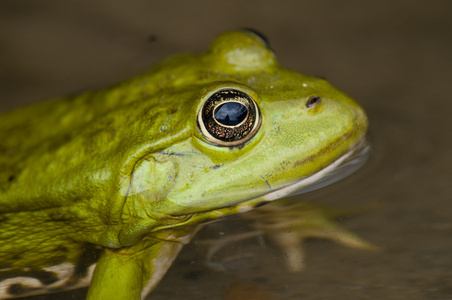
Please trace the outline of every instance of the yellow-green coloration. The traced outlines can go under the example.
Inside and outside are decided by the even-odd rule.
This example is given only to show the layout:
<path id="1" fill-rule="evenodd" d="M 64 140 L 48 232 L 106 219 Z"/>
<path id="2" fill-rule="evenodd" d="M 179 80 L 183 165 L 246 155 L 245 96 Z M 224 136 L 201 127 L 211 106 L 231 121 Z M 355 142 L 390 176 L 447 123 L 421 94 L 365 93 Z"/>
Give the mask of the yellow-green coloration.
<path id="1" fill-rule="evenodd" d="M 367 124 L 365 113 L 358 104 L 323 80 L 285 69 L 278 65 L 272 52 L 258 35 L 245 31 L 224 33 L 215 39 L 204 55 L 180 55 L 168 58 L 143 75 L 104 90 L 85 93 L 75 97 L 55 100 L 16 110 L 0 115 L 0 295 L 4 298 L 51 292 L 88 285 L 92 275 L 88 299 L 138 299 L 149 293 L 162 277 L 181 248 L 195 233 L 198 224 L 249 209 L 261 203 L 288 194 L 279 190 L 319 172 L 355 150 L 364 140 Z M 217 92 L 234 90 L 248 95 L 259 110 L 257 129 L 248 137 L 237 130 L 237 142 L 230 146 L 215 142 L 200 126 L 198 116 L 205 102 Z"/>

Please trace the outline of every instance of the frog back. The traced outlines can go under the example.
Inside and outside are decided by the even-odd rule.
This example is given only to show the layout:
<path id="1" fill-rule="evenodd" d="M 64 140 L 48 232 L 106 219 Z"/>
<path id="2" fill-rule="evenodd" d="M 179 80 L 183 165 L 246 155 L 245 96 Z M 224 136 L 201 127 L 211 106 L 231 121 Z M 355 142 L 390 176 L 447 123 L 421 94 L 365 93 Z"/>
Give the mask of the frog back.
<path id="1" fill-rule="evenodd" d="M 130 166 L 138 156 L 161 149 L 174 139 L 180 139 L 187 130 L 183 115 L 186 110 L 183 94 L 190 93 L 169 88 L 171 81 L 158 72 L 152 71 L 149 73 L 104 90 L 89 92 L 73 97 L 48 101 L 2 114 L 0 118 L 0 213 L 29 210 L 65 205 L 77 198 L 85 198 L 96 193 L 102 195 L 112 186 L 118 183 L 118 176 L 127 171 Z M 159 86 L 165 86 L 168 91 L 164 94 Z M 172 97 L 172 93 L 178 93 L 181 97 Z"/>

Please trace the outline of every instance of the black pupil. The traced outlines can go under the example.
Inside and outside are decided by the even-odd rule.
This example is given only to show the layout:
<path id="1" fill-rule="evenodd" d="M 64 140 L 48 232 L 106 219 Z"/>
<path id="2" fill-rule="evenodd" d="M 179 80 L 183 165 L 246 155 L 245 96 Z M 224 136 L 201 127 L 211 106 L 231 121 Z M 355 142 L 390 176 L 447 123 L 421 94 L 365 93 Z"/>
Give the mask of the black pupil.
<path id="1" fill-rule="evenodd" d="M 215 109 L 214 114 L 214 118 L 221 124 L 227 126 L 234 126 L 239 124 L 246 118 L 247 114 L 247 108 L 243 104 L 236 102 L 228 102 L 220 105 Z"/>

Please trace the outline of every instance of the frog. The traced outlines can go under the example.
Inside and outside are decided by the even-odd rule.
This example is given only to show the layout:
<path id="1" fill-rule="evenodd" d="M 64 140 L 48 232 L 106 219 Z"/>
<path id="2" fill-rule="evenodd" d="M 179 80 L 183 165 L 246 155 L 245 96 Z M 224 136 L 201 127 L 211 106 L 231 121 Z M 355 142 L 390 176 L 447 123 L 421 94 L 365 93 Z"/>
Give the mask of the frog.
<path id="1" fill-rule="evenodd" d="M 280 66 L 268 41 L 263 35 L 251 30 L 234 30 L 217 35 L 204 54 L 176 54 L 164 59 L 142 74 L 107 88 L 50 100 L 0 114 L 0 299 L 50 293 L 89 286 L 87 299 L 143 299 L 154 289 L 185 244 L 189 242 L 203 224 L 248 211 L 314 185 L 365 149 L 368 120 L 364 109 L 349 96 L 335 88 L 324 79 L 303 74 Z"/>

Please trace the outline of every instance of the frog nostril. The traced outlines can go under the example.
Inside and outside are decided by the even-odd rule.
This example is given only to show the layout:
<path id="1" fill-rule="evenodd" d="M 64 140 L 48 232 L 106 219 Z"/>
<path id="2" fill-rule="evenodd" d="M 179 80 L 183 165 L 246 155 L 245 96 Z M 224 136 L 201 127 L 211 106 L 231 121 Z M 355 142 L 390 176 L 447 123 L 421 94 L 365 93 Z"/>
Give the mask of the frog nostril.
<path id="1" fill-rule="evenodd" d="M 307 108 L 310 108 L 320 103 L 321 102 L 321 98 L 317 96 L 313 96 L 311 97 L 307 100 L 306 104 L 305 104 Z"/>

